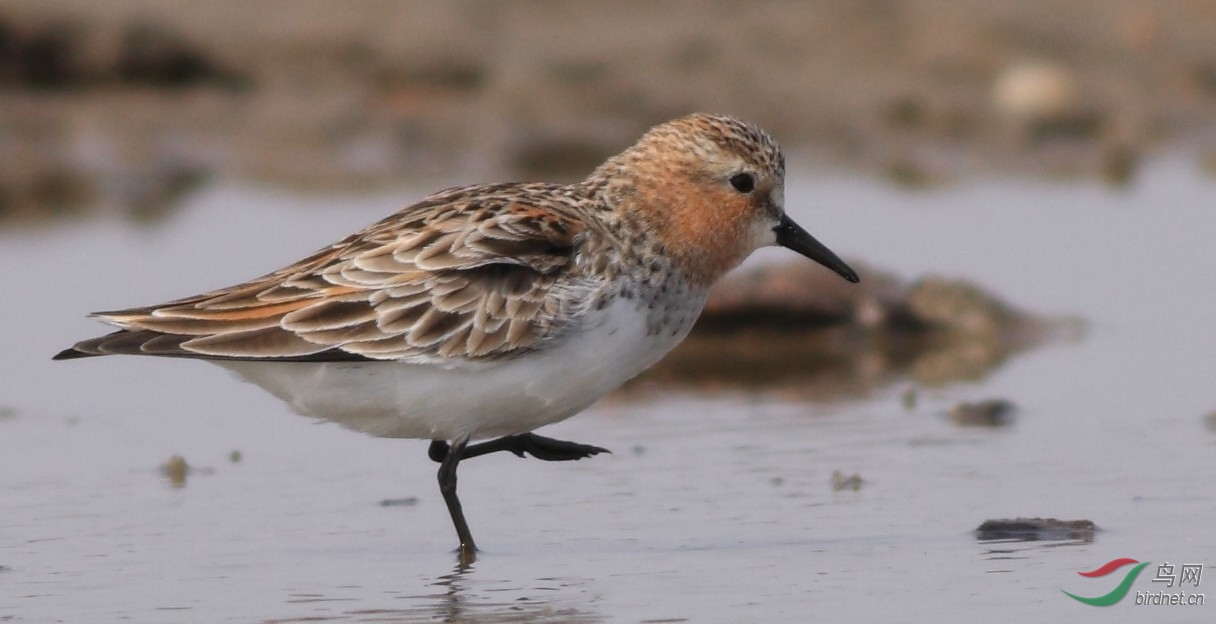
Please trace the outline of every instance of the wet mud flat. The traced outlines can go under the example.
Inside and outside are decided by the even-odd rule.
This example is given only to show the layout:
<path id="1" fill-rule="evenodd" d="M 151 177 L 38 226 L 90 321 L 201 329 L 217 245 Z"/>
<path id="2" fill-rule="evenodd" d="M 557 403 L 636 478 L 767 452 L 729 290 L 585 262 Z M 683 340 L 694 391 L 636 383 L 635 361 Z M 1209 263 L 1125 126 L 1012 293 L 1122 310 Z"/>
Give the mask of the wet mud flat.
<path id="1" fill-rule="evenodd" d="M 556 11 L 546 3 L 450 2 L 271 3 L 48 0 L 10 0 L 0 11 L 0 155 L 0 216 L 38 218 L 95 209 L 99 203 L 141 219 L 152 219 L 202 179 L 218 176 L 313 188 L 352 188 L 425 181 L 428 185 L 504 179 L 570 180 L 579 177 L 655 123 L 696 110 L 730 113 L 758 122 L 807 162 L 852 167 L 884 176 L 894 184 L 919 187 L 995 170 L 1103 178 L 1122 185 L 1135 176 L 1143 156 L 1164 142 L 1190 141 L 1203 146 L 1216 125 L 1216 8 L 1209 2 L 1077 1 L 1066 12 L 1049 0 L 1001 4 L 978 1 L 695 3 L 566 4 Z"/>
<path id="2" fill-rule="evenodd" d="M 15 373 L 0 383 L 0 617 L 19 622 L 378 621 L 804 621 L 808 612 L 826 620 L 951 621 L 966 611 L 998 623 L 1065 617 L 1141 622 L 1145 612 L 1127 600 L 1098 613 L 1062 593 L 1096 597 L 1111 588 L 1079 574 L 1116 558 L 1194 564 L 1216 550 L 1209 476 L 1213 472 L 1212 319 L 1216 302 L 1196 278 L 1209 263 L 1213 183 L 1187 154 L 1151 163 L 1129 188 L 996 179 L 909 194 L 843 171 L 791 173 L 786 190 L 792 217 L 809 223 L 846 258 L 864 255 L 863 288 L 832 293 L 814 274 L 786 273 L 784 253 L 717 297 L 697 335 L 650 377 L 541 433 L 611 449 L 614 453 L 561 466 L 507 456 L 481 458 L 461 468 L 462 500 L 484 551 L 472 568 L 457 567 L 451 528 L 423 441 L 374 439 L 293 415 L 278 400 L 204 363 L 116 357 L 75 364 L 48 360 L 62 346 L 99 328 L 83 311 L 176 296 L 246 279 L 379 217 L 403 197 L 306 196 L 243 186 L 205 186 L 165 220 L 82 219 L 0 230 L 0 255 L 10 292 L 33 293 L 0 308 L 9 332 L 0 365 Z M 1084 333 L 1019 350 L 1013 325 L 982 320 L 1021 317 L 1082 317 Z M 975 530 L 987 519 L 1091 520 L 1096 531 L 1022 531 L 981 537 Z M 951 342 L 966 336 L 976 347 L 901 355 L 887 342 Z M 983 357 L 987 334 L 1014 345 L 1011 355 Z M 1202 606 L 1172 619 L 1204 622 Z M 1157 590 L 1145 572 L 1132 590 Z M 786 337 L 744 340 L 779 328 Z M 716 358 L 729 375 L 704 364 Z"/>

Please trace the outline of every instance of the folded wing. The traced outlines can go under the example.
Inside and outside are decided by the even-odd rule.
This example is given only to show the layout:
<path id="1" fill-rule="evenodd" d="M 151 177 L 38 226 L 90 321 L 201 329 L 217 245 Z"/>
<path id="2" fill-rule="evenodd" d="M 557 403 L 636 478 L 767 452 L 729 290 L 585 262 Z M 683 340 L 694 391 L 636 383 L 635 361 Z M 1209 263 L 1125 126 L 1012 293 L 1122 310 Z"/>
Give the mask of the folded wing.
<path id="1" fill-rule="evenodd" d="M 433 363 L 437 360 L 502 358 L 524 353 L 553 337 L 580 315 L 597 284 L 576 274 L 575 256 L 587 228 L 568 204 L 527 199 L 562 196 L 543 184 L 457 188 L 431 197 L 293 265 L 247 283 L 160 305 L 94 314 L 123 330 L 78 344 L 58 355 L 59 359 L 118 353 L 204 358 L 294 360 L 398 360 Z"/>

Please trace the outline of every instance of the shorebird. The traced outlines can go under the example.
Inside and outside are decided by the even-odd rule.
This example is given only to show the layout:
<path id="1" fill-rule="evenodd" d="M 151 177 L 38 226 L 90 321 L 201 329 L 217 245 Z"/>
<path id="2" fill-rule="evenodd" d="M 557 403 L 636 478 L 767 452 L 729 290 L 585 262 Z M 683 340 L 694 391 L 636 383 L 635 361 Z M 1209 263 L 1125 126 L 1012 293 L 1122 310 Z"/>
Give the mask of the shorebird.
<path id="1" fill-rule="evenodd" d="M 296 412 L 381 436 L 430 439 L 429 456 L 439 464 L 438 483 L 459 539 L 462 560 L 471 560 L 476 547 L 456 492 L 459 461 L 502 450 L 547 461 L 579 460 L 607 449 L 539 436 L 534 429 L 568 418 L 655 363 L 686 336 L 701 311 L 713 283 L 758 248 L 777 245 L 791 249 L 857 283 L 857 273 L 786 215 L 784 208 L 784 158 L 777 144 L 758 127 L 727 116 L 694 114 L 653 127 L 634 144 L 574 184 L 518 183 L 465 186 L 438 192 L 291 265 L 245 283 L 156 305 L 93 314 L 120 330 L 64 349 L 55 359 L 124 354 L 204 359 L 233 371 L 287 402 Z"/>

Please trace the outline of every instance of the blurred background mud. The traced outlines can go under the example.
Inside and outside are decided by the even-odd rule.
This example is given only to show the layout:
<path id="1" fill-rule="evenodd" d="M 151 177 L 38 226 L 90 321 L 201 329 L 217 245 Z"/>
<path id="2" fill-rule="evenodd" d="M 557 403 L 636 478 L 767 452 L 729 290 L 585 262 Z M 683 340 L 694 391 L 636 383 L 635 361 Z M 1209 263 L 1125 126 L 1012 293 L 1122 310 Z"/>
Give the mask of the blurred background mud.
<path id="1" fill-rule="evenodd" d="M 1023 172 L 1056 176 L 1099 176 L 1118 185 L 1132 177 L 1143 154 L 1165 141 L 1213 142 L 1216 113 L 1216 3 L 1206 1 L 1044 0 L 998 3 L 975 0 L 862 0 L 822 2 L 621 2 L 361 1 L 7 0 L 0 13 L 0 216 L 34 219 L 106 204 L 150 218 L 199 181 L 218 175 L 292 186 L 354 188 L 402 182 L 430 185 L 493 179 L 575 179 L 654 123 L 695 110 L 731 113 L 761 123 L 806 162 L 831 163 L 878 173 L 897 185 L 932 185 L 979 171 Z"/>

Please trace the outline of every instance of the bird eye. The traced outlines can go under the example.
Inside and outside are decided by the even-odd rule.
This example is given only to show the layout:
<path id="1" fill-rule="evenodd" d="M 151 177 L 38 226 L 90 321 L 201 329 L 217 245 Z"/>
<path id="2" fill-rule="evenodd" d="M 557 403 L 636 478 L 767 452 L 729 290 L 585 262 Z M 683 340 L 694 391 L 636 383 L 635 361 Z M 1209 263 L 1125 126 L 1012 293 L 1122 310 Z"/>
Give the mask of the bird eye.
<path id="1" fill-rule="evenodd" d="M 729 181 L 732 187 L 738 192 L 746 194 L 752 192 L 755 187 L 755 182 L 753 176 L 748 173 L 740 173 L 731 177 Z"/>

